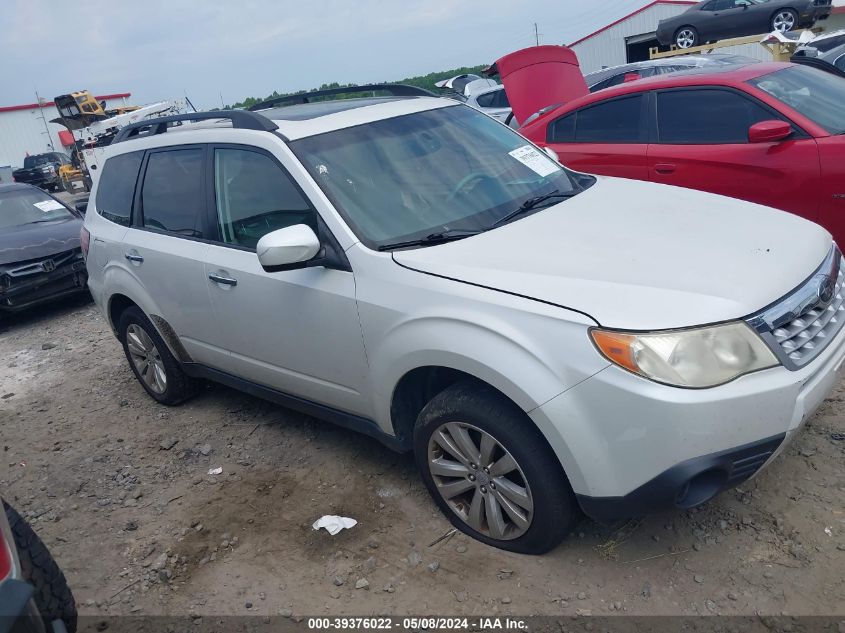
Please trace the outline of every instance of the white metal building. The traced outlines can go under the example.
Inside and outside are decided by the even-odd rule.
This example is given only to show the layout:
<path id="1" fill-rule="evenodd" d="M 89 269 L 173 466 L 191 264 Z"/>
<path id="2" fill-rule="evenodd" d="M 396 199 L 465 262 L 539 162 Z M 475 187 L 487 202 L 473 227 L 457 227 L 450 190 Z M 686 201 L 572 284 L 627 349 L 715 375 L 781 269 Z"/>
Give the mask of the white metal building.
<path id="1" fill-rule="evenodd" d="M 585 74 L 608 67 L 624 64 L 630 62 L 649 59 L 649 48 L 658 46 L 655 33 L 659 21 L 679 15 L 698 2 L 692 0 L 654 0 L 635 11 L 569 45 L 576 53 L 582 70 Z M 817 27 L 827 31 L 845 28 L 845 0 L 833 0 L 833 12 L 827 20 L 818 22 Z M 771 61 L 771 56 L 764 47 L 757 44 L 721 48 L 718 52 L 743 55 L 765 61 Z"/>
<path id="2" fill-rule="evenodd" d="M 45 102 L 41 108 L 37 103 L 7 106 L 0 106 L 0 167 L 6 166 L 21 167 L 27 152 L 31 155 L 54 150 L 69 153 L 66 147 L 72 143 L 72 138 L 64 127 L 50 122 L 51 119 L 59 118 L 59 114 L 53 102 Z M 130 92 L 96 96 L 97 101 L 106 101 L 106 108 L 112 108 L 125 105 Z"/>

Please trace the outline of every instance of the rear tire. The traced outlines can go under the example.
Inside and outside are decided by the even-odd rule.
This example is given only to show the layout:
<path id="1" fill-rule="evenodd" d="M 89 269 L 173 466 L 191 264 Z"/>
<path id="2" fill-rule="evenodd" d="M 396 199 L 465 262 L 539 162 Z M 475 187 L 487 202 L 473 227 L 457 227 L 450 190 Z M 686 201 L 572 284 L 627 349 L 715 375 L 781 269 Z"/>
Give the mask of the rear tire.
<path id="1" fill-rule="evenodd" d="M 40 614 L 47 624 L 59 618 L 63 621 L 69 633 L 75 633 L 77 626 L 77 612 L 74 598 L 63 574 L 47 548 L 30 526 L 13 508 L 4 502 L 4 509 L 10 526 L 20 562 L 23 579 L 35 588 L 34 600 Z M 52 630 L 48 625 L 46 630 Z"/>
<path id="2" fill-rule="evenodd" d="M 439 507 L 455 527 L 476 539 L 500 549 L 527 554 L 542 554 L 557 546 L 570 530 L 579 512 L 575 497 L 560 463 L 543 436 L 521 409 L 492 388 L 471 382 L 462 382 L 447 388 L 432 399 L 420 413 L 414 432 L 414 453 L 423 481 Z"/>
<path id="3" fill-rule="evenodd" d="M 683 26 L 676 31 L 674 38 L 674 42 L 677 47 L 681 49 L 690 48 L 699 45 L 700 42 L 697 30 L 691 26 Z"/>
<path id="4" fill-rule="evenodd" d="M 187 375 L 169 349 L 147 316 L 137 306 L 131 306 L 121 313 L 118 327 L 119 339 L 123 346 L 126 357 L 133 372 L 138 380 L 150 396 L 160 403 L 167 405 L 175 405 L 195 395 L 199 390 L 201 382 Z"/>
<path id="5" fill-rule="evenodd" d="M 792 9 L 787 8 L 778 10 L 773 16 L 770 24 L 772 31 L 788 32 L 793 30 L 798 27 L 798 13 Z"/>

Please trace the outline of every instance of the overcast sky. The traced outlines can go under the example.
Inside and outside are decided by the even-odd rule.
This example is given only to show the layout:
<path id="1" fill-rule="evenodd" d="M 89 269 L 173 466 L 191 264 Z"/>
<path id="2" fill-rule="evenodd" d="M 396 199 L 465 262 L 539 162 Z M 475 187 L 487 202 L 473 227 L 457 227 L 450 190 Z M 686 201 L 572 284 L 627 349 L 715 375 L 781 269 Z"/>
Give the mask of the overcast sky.
<path id="1" fill-rule="evenodd" d="M 467 65 L 490 63 L 503 54 L 534 44 L 533 23 L 538 22 L 541 43 L 567 44 L 647 3 L 641 0 L 285 0 L 32 0 L 0 0 L 0 106 L 35 102 L 35 89 L 46 98 L 84 88 L 96 94 L 131 92 L 135 104 L 188 95 L 198 108 L 219 107 L 221 99 L 228 104 L 248 97 L 315 87 L 332 81 L 361 83 L 390 80 Z"/>

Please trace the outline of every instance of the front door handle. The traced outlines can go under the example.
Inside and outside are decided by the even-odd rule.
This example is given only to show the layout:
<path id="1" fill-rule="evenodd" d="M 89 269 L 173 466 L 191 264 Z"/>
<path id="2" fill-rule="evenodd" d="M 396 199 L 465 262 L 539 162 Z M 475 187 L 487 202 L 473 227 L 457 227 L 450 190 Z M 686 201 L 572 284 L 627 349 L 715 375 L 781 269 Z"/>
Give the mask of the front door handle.
<path id="1" fill-rule="evenodd" d="M 230 286 L 237 286 L 237 280 L 233 278 L 220 275 L 213 273 L 208 274 L 208 278 L 214 282 Z"/>
<path id="2" fill-rule="evenodd" d="M 125 258 L 131 262 L 142 263 L 144 260 L 143 256 L 140 255 L 135 252 L 125 252 Z"/>
<path id="3" fill-rule="evenodd" d="M 676 168 L 676 164 L 662 163 L 657 163 L 654 167 L 655 171 L 659 174 L 671 174 L 675 172 Z"/>

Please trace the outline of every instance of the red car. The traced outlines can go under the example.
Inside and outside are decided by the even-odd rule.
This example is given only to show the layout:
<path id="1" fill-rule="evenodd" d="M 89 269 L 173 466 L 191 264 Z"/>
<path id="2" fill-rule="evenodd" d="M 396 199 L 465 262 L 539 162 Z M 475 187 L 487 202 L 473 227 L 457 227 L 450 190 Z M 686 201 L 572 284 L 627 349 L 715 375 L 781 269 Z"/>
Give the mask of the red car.
<path id="1" fill-rule="evenodd" d="M 520 129 L 522 134 L 539 145 L 554 149 L 562 163 L 578 171 L 658 182 L 726 195 L 789 211 L 827 227 L 841 246 L 845 243 L 845 79 L 816 69 L 787 63 L 760 63 L 747 65 L 691 70 L 627 83 L 578 98 L 546 112 Z"/>

